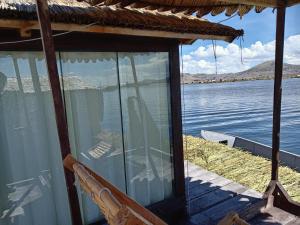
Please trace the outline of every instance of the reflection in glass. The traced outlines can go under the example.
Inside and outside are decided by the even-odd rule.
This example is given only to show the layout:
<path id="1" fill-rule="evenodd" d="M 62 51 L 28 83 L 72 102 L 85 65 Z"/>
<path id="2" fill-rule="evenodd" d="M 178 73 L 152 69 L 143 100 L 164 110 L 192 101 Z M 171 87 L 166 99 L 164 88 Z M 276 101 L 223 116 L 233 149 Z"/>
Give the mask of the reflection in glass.
<path id="1" fill-rule="evenodd" d="M 35 52 L 28 53 L 14 52 L 0 52 L 0 125 L 1 129 L 0 136 L 0 225 L 18 224 L 22 225 L 59 224 L 71 224 L 67 195 L 59 145 L 55 122 L 52 99 L 45 66 L 45 62 L 41 53 Z"/>
<path id="2" fill-rule="evenodd" d="M 172 152 L 170 140 L 170 109 L 168 53 L 145 53 L 59 52 L 58 57 L 61 85 L 65 104 L 70 142 L 73 155 L 116 186 L 142 204 L 148 205 L 172 197 Z M 0 221 L 0 225 L 18 224 L 23 225 L 40 225 L 71 224 L 66 188 L 57 133 L 52 100 L 44 59 L 42 53 L 0 52 L 0 59 Z M 98 208 L 86 194 L 79 194 L 79 198 L 84 224 L 90 224 L 102 218 Z M 77 193 L 82 193 L 79 188 Z"/>
<path id="3" fill-rule="evenodd" d="M 126 165 L 128 194 L 144 205 L 148 205 L 165 199 L 171 196 L 172 192 L 172 180 L 173 178 L 171 166 L 170 131 L 170 110 L 168 57 L 168 53 L 147 53 L 143 54 L 137 53 L 119 53 L 120 79 L 121 97 L 124 126 L 124 143 L 126 155 Z"/>
<path id="4" fill-rule="evenodd" d="M 72 151 L 79 161 L 83 162 L 95 171 L 125 192 L 126 191 L 125 182 L 124 160 L 123 153 L 121 119 L 116 60 L 116 53 L 65 53 L 61 53 L 63 84 L 63 91 L 65 100 L 71 146 Z M 85 224 L 95 222 L 101 218 L 98 207 L 90 200 L 89 196 L 82 194 L 80 200 Z"/>

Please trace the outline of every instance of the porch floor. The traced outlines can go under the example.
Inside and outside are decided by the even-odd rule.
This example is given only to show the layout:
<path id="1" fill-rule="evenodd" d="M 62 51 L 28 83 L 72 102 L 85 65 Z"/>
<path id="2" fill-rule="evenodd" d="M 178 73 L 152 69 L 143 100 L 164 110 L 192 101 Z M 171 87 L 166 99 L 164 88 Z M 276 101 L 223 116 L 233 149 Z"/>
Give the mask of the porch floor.
<path id="1" fill-rule="evenodd" d="M 188 199 L 189 218 L 183 223 L 186 225 L 212 225 L 216 224 L 228 213 L 234 211 L 238 213 L 241 213 L 245 211 L 255 204 L 259 204 L 262 200 L 262 194 L 256 191 L 211 172 L 204 169 L 189 162 L 188 165 L 185 161 L 186 192 L 187 191 L 186 195 Z M 248 223 L 258 225 L 300 225 L 300 219 L 297 217 L 280 209 L 272 207 L 268 212 L 259 214 L 248 221 Z"/>

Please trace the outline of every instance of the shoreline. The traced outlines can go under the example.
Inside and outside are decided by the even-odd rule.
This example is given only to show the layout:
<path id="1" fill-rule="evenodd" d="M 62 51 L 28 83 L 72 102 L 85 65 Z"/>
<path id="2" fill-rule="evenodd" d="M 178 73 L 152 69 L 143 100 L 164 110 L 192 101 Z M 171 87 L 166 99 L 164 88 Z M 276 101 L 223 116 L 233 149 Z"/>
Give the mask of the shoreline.
<path id="1" fill-rule="evenodd" d="M 237 82 L 252 81 L 269 80 L 273 80 L 273 78 L 265 78 L 257 79 L 259 78 L 255 78 L 251 79 L 235 79 L 221 80 L 223 79 L 217 80 L 205 80 L 203 81 L 197 80 L 189 82 L 182 82 L 181 84 L 189 85 L 196 84 L 206 84 L 223 83 L 232 83 Z M 284 78 L 283 79 L 283 80 L 292 79 L 300 79 L 300 75 L 294 75 L 296 76 L 292 76 Z"/>

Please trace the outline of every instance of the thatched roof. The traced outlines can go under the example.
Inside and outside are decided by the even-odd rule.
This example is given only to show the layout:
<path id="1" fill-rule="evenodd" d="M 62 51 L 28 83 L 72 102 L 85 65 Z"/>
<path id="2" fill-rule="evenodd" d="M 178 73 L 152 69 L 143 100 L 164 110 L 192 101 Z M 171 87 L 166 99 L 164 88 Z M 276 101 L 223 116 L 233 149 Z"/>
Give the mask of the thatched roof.
<path id="1" fill-rule="evenodd" d="M 160 12 L 146 9 L 146 8 L 121 8 L 116 5 L 109 5 L 111 6 L 102 5 L 92 6 L 85 2 L 79 2 L 75 0 L 49 0 L 49 5 L 52 22 L 68 24 L 78 24 L 82 25 L 97 22 L 97 26 L 104 26 L 135 29 L 131 33 L 135 30 L 141 30 L 158 31 L 173 32 L 178 34 L 177 38 L 180 39 L 182 34 L 194 34 L 193 39 L 201 38 L 206 39 L 220 39 L 230 41 L 243 34 L 243 31 L 234 29 L 230 27 L 220 24 L 215 24 L 203 19 L 188 15 L 180 14 L 175 15 L 170 12 Z M 5 20 L 15 20 L 9 24 L 15 24 L 16 21 L 36 21 L 37 19 L 35 4 L 35 0 L 0 0 L 0 27 L 5 27 Z M 39 28 L 31 24 L 30 29 Z M 18 25 L 14 25 L 14 29 Z"/>
<path id="2" fill-rule="evenodd" d="M 236 12 L 237 12 L 239 16 L 243 16 L 253 9 L 258 13 L 262 11 L 267 7 L 275 8 L 282 5 L 286 6 L 290 6 L 295 5 L 300 3 L 300 0 L 237 0 L 77 0 L 80 1 L 84 1 L 92 5 L 116 5 L 121 8 L 125 7 L 134 8 L 147 8 L 148 10 L 163 11 L 168 11 L 174 14 L 182 13 L 186 15 L 190 15 L 194 14 L 200 18 L 205 15 L 210 13 L 214 16 L 224 12 L 228 16 L 230 16 Z"/>

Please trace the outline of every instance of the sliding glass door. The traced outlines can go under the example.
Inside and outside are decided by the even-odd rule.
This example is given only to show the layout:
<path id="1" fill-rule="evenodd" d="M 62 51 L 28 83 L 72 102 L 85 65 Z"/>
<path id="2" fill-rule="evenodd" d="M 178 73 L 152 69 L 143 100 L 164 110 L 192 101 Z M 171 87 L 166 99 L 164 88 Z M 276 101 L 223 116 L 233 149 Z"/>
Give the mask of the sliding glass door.
<path id="1" fill-rule="evenodd" d="M 72 153 L 78 160 L 84 163 L 137 201 L 146 206 L 166 199 L 172 196 L 173 171 L 172 166 L 171 131 L 169 80 L 169 56 L 167 52 L 128 53 L 108 52 L 58 52 L 57 55 L 61 86 L 63 94 Z M 42 52 L 0 52 L 0 211 L 0 225 L 16 224 L 21 225 L 66 225 L 71 224 L 70 213 L 55 120 L 52 98 L 44 59 Z M 84 224 L 90 224 L 102 218 L 98 207 L 78 188 L 80 205 Z"/>
<path id="2" fill-rule="evenodd" d="M 170 110 L 168 53 L 83 53 L 76 53 L 65 52 L 60 53 L 61 61 L 61 70 L 69 130 L 73 154 L 79 159 L 137 201 L 144 205 L 149 205 L 168 198 L 172 195 L 172 182 L 173 178 L 171 161 L 172 153 L 170 146 Z M 98 209 L 87 196 L 81 194 L 81 204 L 85 223 L 90 223 L 98 220 L 101 216 Z"/>
<path id="3" fill-rule="evenodd" d="M 84 163 L 123 191 L 126 192 L 122 130 L 119 90 L 116 53 L 70 53 L 64 52 L 60 54 L 61 56 L 61 70 L 63 88 L 72 153 L 79 161 Z M 81 193 L 80 200 L 83 215 L 84 223 L 87 224 L 100 220 L 101 216 L 97 205 L 93 203 L 87 195 Z"/>
<path id="4" fill-rule="evenodd" d="M 169 80 L 169 72 L 168 53 L 119 53 L 120 88 L 123 117 L 124 139 L 128 194 L 144 205 L 148 205 L 166 199 L 172 195 L 172 163 L 171 165 L 172 152 L 170 148 L 170 113 Z"/>

